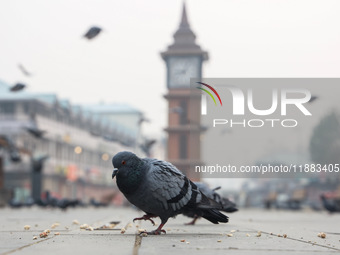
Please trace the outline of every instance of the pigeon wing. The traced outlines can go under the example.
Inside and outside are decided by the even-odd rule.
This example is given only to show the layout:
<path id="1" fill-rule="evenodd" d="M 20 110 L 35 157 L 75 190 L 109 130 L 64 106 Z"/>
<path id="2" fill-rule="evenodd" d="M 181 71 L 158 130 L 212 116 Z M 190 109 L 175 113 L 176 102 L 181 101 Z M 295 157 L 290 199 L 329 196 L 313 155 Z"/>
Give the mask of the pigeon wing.
<path id="1" fill-rule="evenodd" d="M 193 183 L 181 172 L 173 165 L 167 162 L 154 159 L 147 159 L 151 165 L 149 171 L 147 175 L 148 180 L 150 184 L 151 193 L 153 197 L 161 202 L 163 206 L 163 209 L 173 211 L 179 211 L 194 199 L 196 203 L 202 200 L 202 195 Z"/>

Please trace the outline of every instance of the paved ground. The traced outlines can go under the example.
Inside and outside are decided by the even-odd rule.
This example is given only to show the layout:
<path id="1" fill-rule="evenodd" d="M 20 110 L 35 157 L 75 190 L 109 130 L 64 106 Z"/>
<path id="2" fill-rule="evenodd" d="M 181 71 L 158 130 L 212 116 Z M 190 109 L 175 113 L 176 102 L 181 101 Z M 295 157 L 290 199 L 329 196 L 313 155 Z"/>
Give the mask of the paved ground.
<path id="1" fill-rule="evenodd" d="M 0 209 L 0 254 L 94 254 L 146 254 L 188 254 L 262 254 L 340 254 L 340 215 L 330 215 L 325 212 L 313 212 L 307 211 L 301 212 L 250 210 L 243 210 L 230 215 L 230 223 L 215 225 L 200 219 L 195 226 L 186 226 L 182 224 L 190 219 L 179 215 L 176 219 L 170 219 L 165 227 L 167 235 L 142 237 L 136 234 L 138 228 L 155 229 L 149 222 L 132 223 L 132 218 L 143 215 L 142 213 L 132 209 L 124 208 L 85 209 L 77 208 L 63 212 L 57 209 L 42 209 L 34 208 L 13 210 L 8 208 Z M 81 224 L 85 223 L 95 228 L 103 225 L 112 221 L 121 221 L 113 230 L 100 230 L 88 231 L 80 229 L 80 225 L 72 224 L 73 220 L 77 220 Z M 40 238 L 39 234 L 48 228 L 52 231 L 47 238 Z M 326 234 L 325 240 L 317 236 L 320 231 Z M 56 222 L 61 224 L 52 230 L 51 226 Z M 25 225 L 31 225 L 30 230 L 24 230 Z M 121 228 L 126 227 L 126 232 L 121 235 Z M 54 235 L 57 231 L 61 235 Z M 32 240 L 35 235 L 38 239 Z M 286 234 L 286 238 L 282 237 Z"/>

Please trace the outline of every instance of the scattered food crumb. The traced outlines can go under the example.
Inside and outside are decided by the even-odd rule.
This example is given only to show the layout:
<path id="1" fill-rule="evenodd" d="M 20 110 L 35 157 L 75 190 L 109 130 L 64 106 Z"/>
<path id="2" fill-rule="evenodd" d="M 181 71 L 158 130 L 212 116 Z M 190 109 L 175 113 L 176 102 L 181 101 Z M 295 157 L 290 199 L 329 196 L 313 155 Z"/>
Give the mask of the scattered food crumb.
<path id="1" fill-rule="evenodd" d="M 271 235 L 273 235 L 272 231 L 270 234 Z"/>
<path id="2" fill-rule="evenodd" d="M 80 229 L 85 229 L 89 227 L 89 225 L 87 224 L 82 224 L 80 227 Z"/>
<path id="3" fill-rule="evenodd" d="M 33 240 L 37 240 L 38 238 L 39 237 L 35 236 L 34 235 Z"/>
<path id="4" fill-rule="evenodd" d="M 45 232 L 40 233 L 40 238 L 46 238 L 48 235 L 48 233 L 44 231 Z"/>
<path id="5" fill-rule="evenodd" d="M 61 224 L 59 223 L 55 223 L 51 225 L 52 230 L 53 229 L 59 226 Z"/>
<path id="6" fill-rule="evenodd" d="M 258 231 L 256 237 L 261 237 L 262 233 L 261 231 Z"/>
<path id="7" fill-rule="evenodd" d="M 221 242 L 223 240 L 217 240 L 217 242 Z"/>
<path id="8" fill-rule="evenodd" d="M 60 232 L 56 232 L 56 233 L 53 234 L 55 235 L 60 235 Z"/>
<path id="9" fill-rule="evenodd" d="M 85 229 L 88 231 L 93 231 L 95 229 L 93 227 L 89 226 Z"/>
<path id="10" fill-rule="evenodd" d="M 65 229 L 68 230 L 70 228 L 66 226 L 65 225 Z"/>
<path id="11" fill-rule="evenodd" d="M 185 242 L 185 239 L 181 239 L 183 240 L 180 240 L 180 242 Z"/>
<path id="12" fill-rule="evenodd" d="M 24 228 L 26 230 L 28 230 L 32 227 L 29 225 L 25 225 Z"/>
<path id="13" fill-rule="evenodd" d="M 135 228 L 139 228 L 140 227 L 139 224 L 134 225 L 137 227 Z"/>
<path id="14" fill-rule="evenodd" d="M 279 234 L 276 236 L 281 237 L 283 237 Z"/>
<path id="15" fill-rule="evenodd" d="M 146 232 L 146 230 L 144 229 L 138 229 L 138 233 Z"/>
<path id="16" fill-rule="evenodd" d="M 147 237 L 149 235 L 145 232 L 144 232 L 142 233 L 141 234 L 142 237 Z"/>
<path id="17" fill-rule="evenodd" d="M 189 240 L 188 242 L 187 240 L 186 244 L 190 244 Z"/>
<path id="18" fill-rule="evenodd" d="M 237 231 L 236 230 L 232 230 L 229 232 L 233 233 Z"/>
<path id="19" fill-rule="evenodd" d="M 247 233 L 246 236 L 249 237 L 250 237 L 250 234 Z"/>
<path id="20" fill-rule="evenodd" d="M 129 223 L 129 225 L 128 223 L 126 227 L 128 228 L 133 226 L 132 223 Z M 117 225 L 116 223 L 115 225 Z M 113 225 L 113 224 L 112 223 L 112 225 Z"/>
<path id="21" fill-rule="evenodd" d="M 324 232 L 320 232 L 319 234 L 318 232 L 318 237 L 323 238 L 323 239 L 326 238 L 326 234 Z"/>
<path id="22" fill-rule="evenodd" d="M 287 234 L 284 234 L 283 237 L 286 238 L 287 238 Z"/>
<path id="23" fill-rule="evenodd" d="M 48 233 L 49 235 L 50 231 L 49 228 L 48 230 L 47 228 L 44 232 Z"/>
<path id="24" fill-rule="evenodd" d="M 73 222 L 72 223 L 76 225 L 79 225 L 80 224 L 78 220 L 73 220 Z"/>
<path id="25" fill-rule="evenodd" d="M 121 230 L 121 234 L 124 234 L 126 230 L 127 229 L 123 228 Z"/>
<path id="26" fill-rule="evenodd" d="M 228 237 L 232 237 L 234 235 L 232 234 L 227 234 Z"/>

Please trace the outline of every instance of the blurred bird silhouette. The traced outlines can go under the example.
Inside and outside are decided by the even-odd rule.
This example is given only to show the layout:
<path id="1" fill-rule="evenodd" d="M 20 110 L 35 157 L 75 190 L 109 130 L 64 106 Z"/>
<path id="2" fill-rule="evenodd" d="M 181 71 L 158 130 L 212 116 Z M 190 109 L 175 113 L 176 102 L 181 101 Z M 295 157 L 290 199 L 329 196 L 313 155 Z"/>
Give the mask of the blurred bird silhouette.
<path id="1" fill-rule="evenodd" d="M 91 27 L 85 34 L 84 37 L 88 39 L 89 40 L 93 39 L 93 38 L 97 37 L 102 30 L 100 27 L 95 26 Z"/>
<path id="2" fill-rule="evenodd" d="M 156 142 L 156 140 L 152 139 L 150 140 L 146 140 L 142 145 L 141 143 L 140 147 L 144 153 L 145 153 L 147 157 L 150 157 L 151 154 L 150 153 L 151 148 Z"/>
<path id="3" fill-rule="evenodd" d="M 45 130 L 41 130 L 35 127 L 25 127 L 26 130 L 32 135 L 37 138 L 42 138 L 43 136 L 46 132 Z"/>
<path id="4" fill-rule="evenodd" d="M 340 212 L 340 204 L 335 202 L 334 199 L 330 199 L 326 198 L 327 197 L 323 194 L 321 195 L 320 196 L 320 197 L 322 201 L 322 203 L 325 209 L 331 213 L 338 212 Z"/>
<path id="5" fill-rule="evenodd" d="M 25 88 L 26 86 L 25 84 L 21 83 L 17 83 L 9 89 L 11 90 L 9 91 L 15 92 L 19 91 Z"/>
<path id="6" fill-rule="evenodd" d="M 308 102 L 308 103 L 312 103 L 313 102 L 317 99 L 319 98 L 316 96 L 311 96 L 311 98 Z"/>
<path id="7" fill-rule="evenodd" d="M 29 72 L 27 70 L 23 65 L 19 63 L 18 66 L 18 67 L 25 76 L 30 76 L 33 75 Z"/>
<path id="8" fill-rule="evenodd" d="M 221 211 L 228 212 L 232 213 L 238 211 L 238 210 L 235 203 L 226 198 L 221 197 L 216 191 L 222 187 L 219 186 L 213 189 L 211 189 L 205 184 L 201 182 L 195 182 L 196 186 L 198 187 L 201 192 L 209 198 L 212 199 L 221 205 L 222 207 Z M 195 218 L 190 222 L 185 224 L 188 225 L 194 225 L 196 221 L 200 218 L 198 215 L 192 214 L 187 214 L 187 213 L 183 215 L 193 218 Z"/>
<path id="9" fill-rule="evenodd" d="M 15 145 L 12 139 L 9 137 L 5 135 L 0 135 L 0 148 L 2 147 L 6 149 L 7 149 L 8 152 L 11 160 L 13 162 L 19 162 L 21 161 L 21 157 L 18 149 Z"/>

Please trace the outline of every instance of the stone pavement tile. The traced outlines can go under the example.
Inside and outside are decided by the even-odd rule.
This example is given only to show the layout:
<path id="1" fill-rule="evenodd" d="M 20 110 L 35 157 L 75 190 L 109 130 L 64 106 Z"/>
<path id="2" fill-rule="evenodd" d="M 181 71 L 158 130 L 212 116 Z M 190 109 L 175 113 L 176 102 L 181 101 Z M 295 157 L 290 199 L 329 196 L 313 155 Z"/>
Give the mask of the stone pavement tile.
<path id="1" fill-rule="evenodd" d="M 103 208 L 97 209 L 89 207 L 72 209 L 65 212 L 57 210 L 35 208 L 18 210 L 4 209 L 0 210 L 0 254 L 72 254 L 76 253 L 85 254 L 149 254 L 214 254 L 315 254 L 340 254 L 338 223 L 340 219 L 340 215 L 330 215 L 323 213 L 305 212 L 250 210 L 242 210 L 230 215 L 230 223 L 214 225 L 203 219 L 199 220 L 195 226 L 188 226 L 183 224 L 191 219 L 181 216 L 169 220 L 164 229 L 168 231 L 166 235 L 141 237 L 135 234 L 140 227 L 150 231 L 157 228 L 147 221 L 132 223 L 133 218 L 141 216 L 143 212 L 127 208 Z M 118 220 L 122 222 L 113 230 L 88 231 L 79 229 L 79 225 L 71 224 L 75 218 L 82 224 L 86 223 L 95 228 L 112 221 Z M 32 240 L 33 236 L 50 227 L 55 222 L 60 222 L 59 226 L 52 230 L 48 238 L 44 239 Z M 322 231 L 328 236 L 324 239 L 317 237 L 317 233 Z M 32 225 L 30 230 L 22 229 L 25 224 Z M 125 234 L 120 233 L 123 226 L 126 230 Z M 278 235 L 287 234 L 287 238 L 278 237 Z M 60 232 L 59 236 L 54 236 L 54 232 Z M 262 231 L 261 236 L 257 236 L 258 231 Z M 155 221 L 159 224 L 160 220 L 156 217 Z"/>
<path id="2" fill-rule="evenodd" d="M 58 209 L 48 209 L 34 208 L 14 210 L 7 208 L 0 210 L 0 254 L 14 253 L 27 254 L 37 254 L 47 251 L 52 254 L 68 253 L 75 252 L 76 248 L 85 254 L 89 251 L 95 251 L 94 246 L 98 251 L 102 250 L 112 254 L 110 248 L 114 247 L 123 255 L 125 251 L 129 251 L 125 254 L 130 254 L 133 248 L 135 237 L 136 227 L 129 227 L 125 235 L 120 234 L 120 229 L 125 226 L 135 217 L 139 214 L 135 210 L 124 208 L 81 208 L 71 209 L 65 212 Z M 81 224 L 85 223 L 93 227 L 99 227 L 112 221 L 122 221 L 112 230 L 88 231 L 80 229 L 80 225 L 72 224 L 75 219 Z M 46 239 L 39 238 L 39 234 L 46 229 L 50 229 L 51 233 Z M 60 225 L 53 229 L 50 227 L 57 221 Z M 24 230 L 25 225 L 31 225 L 30 230 Z M 57 232 L 61 233 L 57 237 L 53 234 Z M 33 236 L 38 236 L 38 240 L 33 240 Z"/>
<path id="3" fill-rule="evenodd" d="M 330 254 L 339 253 L 340 250 L 335 250 L 329 245 L 322 245 L 323 239 L 316 237 L 320 243 L 319 245 L 302 240 L 297 240 L 288 236 L 288 238 L 280 237 L 261 232 L 261 236 L 257 236 L 259 231 L 263 228 L 265 229 L 280 230 L 284 232 L 292 226 L 295 226 L 294 231 L 300 232 L 300 235 L 305 233 L 308 229 L 305 225 L 299 226 L 299 222 L 294 221 L 290 222 L 285 219 L 292 216 L 292 212 L 287 212 L 282 215 L 281 221 L 276 221 L 266 223 L 266 220 L 260 224 L 253 220 L 248 222 L 248 212 L 244 211 L 237 214 L 231 214 L 232 223 L 214 225 L 202 219 L 194 226 L 184 226 L 183 223 L 188 222 L 188 218 L 179 216 L 174 220 L 169 220 L 165 227 L 168 235 L 143 237 L 139 251 L 139 255 L 154 254 L 189 254 L 193 253 L 198 254 L 226 254 L 226 252 L 234 254 L 311 254 Z M 262 211 L 249 211 L 251 215 L 261 218 Z M 228 234 L 233 236 L 227 236 Z"/>
<path id="4" fill-rule="evenodd" d="M 79 234 L 71 234 L 56 236 L 54 236 L 48 240 L 37 243 L 16 251 L 14 254 L 24 254 L 22 255 L 31 254 L 44 254 L 55 255 L 61 254 L 65 255 L 84 254 L 115 254 L 120 255 L 131 254 L 133 249 L 133 244 L 135 239 L 135 235 L 109 234 L 107 230 L 105 234 L 93 234 L 89 232 L 83 232 Z"/>

